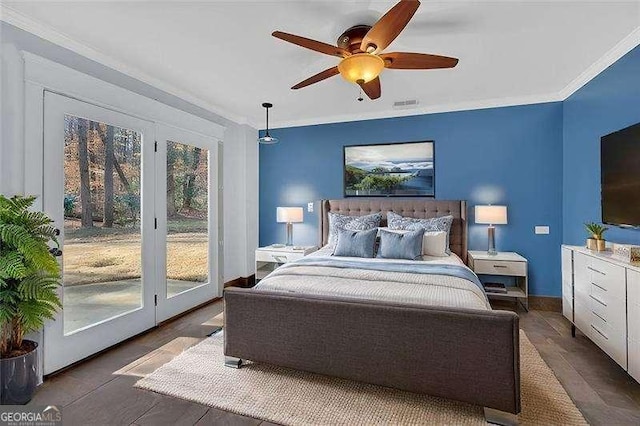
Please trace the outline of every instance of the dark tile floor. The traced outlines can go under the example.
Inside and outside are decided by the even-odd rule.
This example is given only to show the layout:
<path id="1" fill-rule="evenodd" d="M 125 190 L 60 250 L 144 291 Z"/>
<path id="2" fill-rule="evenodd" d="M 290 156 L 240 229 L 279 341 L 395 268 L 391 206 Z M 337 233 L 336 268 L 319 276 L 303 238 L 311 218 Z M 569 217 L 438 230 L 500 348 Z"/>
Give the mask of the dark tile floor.
<path id="1" fill-rule="evenodd" d="M 207 425 L 268 425 L 268 423 L 190 402 L 134 388 L 133 384 L 141 377 L 150 373 L 184 350 L 200 341 L 222 323 L 218 316 L 222 310 L 222 302 L 216 302 L 188 314 L 50 378 L 39 388 L 31 404 L 63 406 L 64 425 Z M 640 425 L 640 385 L 624 372 L 620 367 L 579 332 L 576 338 L 571 337 L 569 324 L 560 313 L 541 311 L 519 312 L 521 327 L 555 373 L 587 420 L 594 425 Z M 509 309 L 510 305 L 501 305 L 497 308 Z"/>

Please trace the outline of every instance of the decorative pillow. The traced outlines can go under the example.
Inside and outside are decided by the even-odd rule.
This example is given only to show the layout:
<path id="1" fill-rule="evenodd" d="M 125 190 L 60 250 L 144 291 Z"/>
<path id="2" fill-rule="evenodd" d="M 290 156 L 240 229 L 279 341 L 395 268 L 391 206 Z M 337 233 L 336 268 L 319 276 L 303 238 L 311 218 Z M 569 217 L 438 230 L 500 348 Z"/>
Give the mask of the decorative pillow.
<path id="1" fill-rule="evenodd" d="M 358 231 L 342 229 L 338 231 L 337 242 L 333 254 L 334 256 L 351 257 L 374 258 L 377 229 L 375 228 L 370 230 Z"/>
<path id="2" fill-rule="evenodd" d="M 449 255 L 449 247 L 447 243 L 447 233 L 443 231 L 425 231 L 424 233 L 422 247 L 422 254 L 424 255 L 438 257 L 445 257 Z"/>
<path id="3" fill-rule="evenodd" d="M 437 231 L 442 231 L 446 232 L 446 253 L 449 254 L 451 253 L 449 248 L 450 244 L 450 229 L 454 219 L 452 215 L 426 219 L 420 219 L 404 217 L 393 212 L 388 212 L 387 215 L 388 227 L 393 230 L 410 230 L 423 229 L 430 232 Z"/>
<path id="4" fill-rule="evenodd" d="M 425 231 L 422 242 L 422 255 L 437 257 L 445 257 L 449 255 L 447 252 L 446 238 L 447 234 L 443 231 Z M 405 234 L 413 231 L 405 230 L 390 230 L 389 228 L 381 227 L 378 230 L 378 236 L 383 231 Z"/>
<path id="5" fill-rule="evenodd" d="M 424 232 L 423 228 L 418 230 L 401 233 L 383 230 L 380 233 L 380 244 L 378 252 L 378 257 L 382 258 L 401 259 L 416 260 L 421 258 L 422 254 L 422 243 Z"/>
<path id="6" fill-rule="evenodd" d="M 329 227 L 329 232 L 328 245 L 334 246 L 337 240 L 338 230 L 344 229 L 351 230 L 365 230 L 374 229 L 378 227 L 382 219 L 382 213 L 377 213 L 361 216 L 349 216 L 330 212 L 328 213 Z"/>

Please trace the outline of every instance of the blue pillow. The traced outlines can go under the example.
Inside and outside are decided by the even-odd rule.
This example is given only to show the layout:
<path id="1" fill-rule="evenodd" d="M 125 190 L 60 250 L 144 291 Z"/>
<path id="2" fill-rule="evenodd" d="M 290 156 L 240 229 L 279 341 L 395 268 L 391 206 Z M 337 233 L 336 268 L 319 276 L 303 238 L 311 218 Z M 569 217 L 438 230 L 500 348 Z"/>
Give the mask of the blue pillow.
<path id="1" fill-rule="evenodd" d="M 416 260 L 421 258 L 422 254 L 422 248 L 424 229 L 418 229 L 414 231 L 400 233 L 384 230 L 380 230 L 380 244 L 378 252 L 378 257 L 383 258 Z"/>
<path id="2" fill-rule="evenodd" d="M 338 231 L 337 236 L 337 242 L 333 254 L 335 256 L 369 258 L 373 258 L 375 253 L 375 248 L 376 238 L 378 230 L 375 227 L 374 229 L 359 231 L 349 230 L 343 229 Z"/>

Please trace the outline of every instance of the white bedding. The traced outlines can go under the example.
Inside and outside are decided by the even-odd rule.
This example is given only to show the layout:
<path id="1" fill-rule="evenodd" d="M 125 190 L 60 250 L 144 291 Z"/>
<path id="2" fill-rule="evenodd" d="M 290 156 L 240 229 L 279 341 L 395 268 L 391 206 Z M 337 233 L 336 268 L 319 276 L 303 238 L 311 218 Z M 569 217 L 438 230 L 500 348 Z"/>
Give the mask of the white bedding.
<path id="1" fill-rule="evenodd" d="M 390 302 L 487 310 L 491 310 L 487 297 L 483 290 L 471 281 L 455 276 L 365 269 L 310 265 L 293 262 L 278 269 L 270 274 L 254 288 L 258 291 L 269 291 L 327 296 L 337 296 L 347 298 L 386 301 Z M 368 259 L 344 257 L 331 257 L 334 261 L 355 262 L 389 264 L 410 264 L 418 262 L 426 262 L 437 264 L 465 266 L 460 258 L 454 254 L 446 257 L 427 257 L 422 261 L 417 261 L 390 259 Z M 331 255 L 331 249 L 326 246 L 304 259 L 316 258 L 325 259 Z"/>

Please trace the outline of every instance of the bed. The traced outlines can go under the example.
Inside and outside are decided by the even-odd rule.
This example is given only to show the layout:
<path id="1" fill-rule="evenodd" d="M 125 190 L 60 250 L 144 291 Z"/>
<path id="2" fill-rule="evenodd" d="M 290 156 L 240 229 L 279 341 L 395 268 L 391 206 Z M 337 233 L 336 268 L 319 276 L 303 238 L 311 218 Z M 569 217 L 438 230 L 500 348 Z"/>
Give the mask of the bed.
<path id="1" fill-rule="evenodd" d="M 467 252 L 466 202 L 462 201 L 414 199 L 350 199 L 321 201 L 319 251 L 296 262 L 285 265 L 272 273 L 252 289 L 230 288 L 225 291 L 225 353 L 227 365 L 239 367 L 245 359 L 463 401 L 483 406 L 488 420 L 503 424 L 515 423 L 520 407 L 519 340 L 518 316 L 512 312 L 492 310 L 474 274 L 465 267 Z M 357 216 L 383 212 L 383 227 L 388 210 L 413 219 L 453 215 L 449 245 L 452 254 L 446 258 L 407 261 L 379 259 L 336 258 L 330 255 L 332 249 L 327 247 L 329 236 L 328 212 Z"/>

